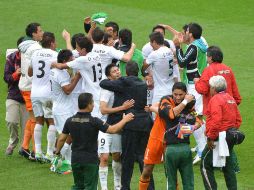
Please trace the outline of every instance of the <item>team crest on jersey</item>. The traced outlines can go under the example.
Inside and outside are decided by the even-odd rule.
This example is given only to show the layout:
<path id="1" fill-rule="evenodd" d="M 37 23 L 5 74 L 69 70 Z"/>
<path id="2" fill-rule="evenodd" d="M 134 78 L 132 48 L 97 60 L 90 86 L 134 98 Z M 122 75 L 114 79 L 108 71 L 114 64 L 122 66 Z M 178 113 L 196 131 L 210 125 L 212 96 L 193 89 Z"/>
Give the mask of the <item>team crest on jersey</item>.
<path id="1" fill-rule="evenodd" d="M 230 72 L 230 70 L 220 70 L 222 71 L 218 71 L 219 76 L 220 75 L 225 74 L 229 74 Z"/>
<path id="2" fill-rule="evenodd" d="M 235 101 L 233 100 L 227 100 L 227 103 L 231 104 L 235 104 Z"/>

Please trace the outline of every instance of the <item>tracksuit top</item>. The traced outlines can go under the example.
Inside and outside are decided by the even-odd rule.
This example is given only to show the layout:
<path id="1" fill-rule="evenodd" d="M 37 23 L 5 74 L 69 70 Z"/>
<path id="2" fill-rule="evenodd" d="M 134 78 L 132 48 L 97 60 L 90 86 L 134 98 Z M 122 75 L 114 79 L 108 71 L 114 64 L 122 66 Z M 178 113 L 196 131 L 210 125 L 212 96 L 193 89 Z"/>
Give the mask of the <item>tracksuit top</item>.
<path id="1" fill-rule="evenodd" d="M 197 92 L 203 95 L 203 112 L 206 116 L 207 112 L 207 107 L 209 102 L 211 98 L 210 93 L 209 79 L 213 76 L 218 75 L 220 75 L 224 77 L 227 83 L 227 85 L 226 92 L 230 94 L 235 100 L 237 105 L 241 104 L 241 99 L 242 99 L 238 90 L 238 89 L 234 74 L 231 69 L 231 68 L 226 65 L 222 63 L 219 63 L 215 62 L 211 64 L 203 71 L 199 81 L 195 83 L 195 88 Z"/>
<path id="2" fill-rule="evenodd" d="M 242 119 L 236 103 L 236 102 L 232 96 L 225 92 L 221 92 L 214 95 L 209 102 L 208 106 L 206 124 L 206 129 L 205 133 L 207 137 L 213 140 L 215 140 L 218 138 L 219 132 L 225 131 L 230 128 L 234 127 L 239 128 L 242 121 Z"/>

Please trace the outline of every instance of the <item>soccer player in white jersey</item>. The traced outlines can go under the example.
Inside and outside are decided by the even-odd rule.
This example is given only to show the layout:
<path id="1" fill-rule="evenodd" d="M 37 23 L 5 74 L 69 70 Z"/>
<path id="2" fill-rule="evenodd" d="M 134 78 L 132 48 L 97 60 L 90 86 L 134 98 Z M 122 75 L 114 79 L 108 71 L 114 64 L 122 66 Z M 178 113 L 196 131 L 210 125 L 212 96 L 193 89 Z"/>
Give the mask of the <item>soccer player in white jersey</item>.
<path id="1" fill-rule="evenodd" d="M 21 54 L 21 74 L 19 82 L 19 88 L 24 99 L 27 111 L 29 112 L 29 119 L 27 120 L 25 129 L 24 134 L 24 138 L 22 146 L 22 148 L 19 152 L 20 155 L 27 157 L 31 156 L 33 154 L 30 154 L 29 147 L 30 140 L 34 141 L 34 135 L 33 135 L 36 122 L 33 112 L 32 108 L 31 97 L 31 77 L 28 76 L 28 69 L 31 61 L 31 57 L 34 51 L 35 51 L 42 48 L 39 42 L 40 41 L 42 40 L 43 32 L 43 31 L 40 24 L 38 23 L 31 23 L 27 25 L 26 30 L 26 36 L 23 40 L 22 43 L 19 44 L 18 49 L 20 50 Z M 35 148 L 33 145 L 33 150 L 35 150 Z"/>
<path id="2" fill-rule="evenodd" d="M 121 134 L 110 134 L 99 132 L 98 141 L 98 151 L 100 158 L 99 175 L 101 187 L 102 190 L 107 190 L 108 163 L 109 153 L 112 153 L 112 166 L 114 178 L 114 190 L 120 190 L 121 186 L 121 170 L 120 155 L 122 150 L 121 143 Z M 105 122 L 107 121 L 108 114 L 115 113 L 124 110 L 128 109 L 133 106 L 135 100 L 128 100 L 124 102 L 122 106 L 114 107 L 112 108 L 114 101 L 114 92 L 102 89 L 100 95 L 100 110 L 103 115 L 101 119 Z M 105 75 L 111 80 L 115 80 L 121 77 L 120 69 L 113 63 L 108 65 L 105 69 Z"/>
<path id="3" fill-rule="evenodd" d="M 152 103 L 155 103 L 160 101 L 161 97 L 166 95 L 171 92 L 172 92 L 172 87 L 175 82 L 174 78 L 178 78 L 179 77 L 175 75 L 177 69 L 175 65 L 173 63 L 173 54 L 172 50 L 165 46 L 164 45 L 164 40 L 163 35 L 159 32 L 154 32 L 149 36 L 151 45 L 153 47 L 154 51 L 150 53 L 146 60 L 144 61 L 143 70 L 147 69 L 151 64 L 151 69 L 153 74 L 154 86 L 154 90 Z"/>
<path id="4" fill-rule="evenodd" d="M 175 50 L 175 46 L 172 40 L 166 39 L 165 36 L 165 29 L 164 27 L 160 25 L 157 25 L 153 27 L 152 32 L 159 32 L 163 35 L 164 41 L 164 45 L 170 48 L 174 54 Z M 144 45 L 142 49 L 142 53 L 144 57 L 144 59 L 147 59 L 149 54 L 153 52 L 154 51 L 153 47 L 152 47 L 150 42 L 148 42 L 148 43 Z M 152 72 L 151 70 L 146 72 L 149 73 L 147 77 L 145 77 L 146 81 L 147 81 L 148 87 L 153 85 L 150 85 L 153 83 L 152 76 Z M 147 93 L 149 96 L 148 95 L 148 100 L 153 99 L 154 88 L 149 88 Z M 181 81 L 180 79 L 180 75 L 178 65 L 175 65 L 175 71 L 174 75 L 177 76 L 178 80 L 176 81 Z M 148 102 L 151 104 L 152 104 L 152 102 Z"/>
<path id="5" fill-rule="evenodd" d="M 73 78 L 71 79 L 69 73 L 64 69 L 65 70 L 60 70 L 56 68 L 52 68 L 50 72 L 50 79 L 52 87 L 53 114 L 56 128 L 58 133 L 61 134 L 66 120 L 70 117 L 74 115 L 75 111 L 73 103 L 71 94 L 73 90 L 77 84 L 81 76 L 80 75 L 78 71 Z M 57 60 L 58 63 L 63 64 L 74 59 L 71 51 L 69 50 L 61 50 L 58 55 Z M 71 140 L 67 138 L 67 142 L 65 143 L 63 148 L 61 152 L 62 156 L 64 156 L 66 160 L 71 161 L 71 152 L 70 148 Z"/>
<path id="6" fill-rule="evenodd" d="M 111 46 L 107 46 L 102 43 L 104 38 L 104 32 L 98 27 L 96 27 L 92 32 L 92 39 L 94 43 L 93 46 L 92 52 L 98 53 L 99 54 L 101 58 L 102 72 L 102 79 L 104 79 L 106 78 L 105 73 L 105 69 L 107 65 L 111 64 L 113 59 L 120 60 L 126 62 L 130 61 L 134 52 L 134 50 L 133 46 L 131 47 L 129 51 L 125 53 L 125 52 L 118 50 Z"/>
<path id="7" fill-rule="evenodd" d="M 66 48 L 72 51 L 73 56 L 74 58 L 78 58 L 79 56 L 79 54 L 77 50 L 76 49 L 76 39 L 80 37 L 84 37 L 86 36 L 82 33 L 79 33 L 75 34 L 71 37 L 69 32 L 64 29 L 62 33 L 62 36 L 66 42 Z M 78 96 L 85 90 L 82 87 L 82 77 L 78 82 L 78 84 L 77 84 L 72 92 L 72 98 L 75 112 L 77 112 L 79 110 L 78 105 Z M 74 74 L 78 71 L 74 69 L 72 70 L 72 74 Z"/>
<path id="8" fill-rule="evenodd" d="M 35 151 L 35 158 L 39 161 L 43 161 L 44 157 L 42 153 L 42 130 L 44 123 L 44 117 L 48 122 L 49 126 L 47 136 L 47 143 L 48 141 L 47 149 L 47 153 L 45 157 L 45 160 L 50 162 L 53 158 L 53 151 L 55 146 L 56 138 L 56 131 L 55 127 L 52 113 L 51 90 L 50 79 L 49 79 L 51 63 L 57 60 L 57 52 L 55 51 L 56 45 L 55 37 L 53 33 L 49 32 L 45 32 L 41 42 L 42 48 L 34 52 L 32 56 L 31 61 L 29 68 L 28 73 L 31 78 L 32 75 L 32 81 L 31 98 L 34 115 L 36 119 L 36 123 L 34 131 Z"/>
<path id="9" fill-rule="evenodd" d="M 100 89 L 99 83 L 102 79 L 102 68 L 101 59 L 98 53 L 92 52 L 93 44 L 89 38 L 85 37 L 81 37 L 77 39 L 76 43 L 76 48 L 79 53 L 80 57 L 72 61 L 65 64 L 54 64 L 51 66 L 61 69 L 70 68 L 77 69 L 79 70 L 83 80 L 82 88 L 84 88 L 86 93 L 87 92 L 93 94 L 94 102 L 94 108 L 92 112 L 92 116 L 97 117 L 101 117 L 101 114 L 99 110 L 99 96 L 101 88 Z"/>

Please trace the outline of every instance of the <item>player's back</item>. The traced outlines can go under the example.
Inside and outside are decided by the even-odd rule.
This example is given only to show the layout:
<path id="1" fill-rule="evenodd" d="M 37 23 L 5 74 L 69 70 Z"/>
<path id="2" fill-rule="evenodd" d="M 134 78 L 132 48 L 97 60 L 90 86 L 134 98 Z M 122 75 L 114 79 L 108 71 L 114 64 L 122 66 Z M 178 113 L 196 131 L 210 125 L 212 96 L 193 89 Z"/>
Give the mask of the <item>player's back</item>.
<path id="1" fill-rule="evenodd" d="M 86 92 L 93 94 L 93 96 L 94 100 L 98 100 L 99 102 L 99 98 L 100 88 L 99 83 L 102 79 L 102 68 L 100 55 L 94 52 L 90 52 L 85 56 L 81 56 L 76 59 L 72 61 L 67 63 L 67 65 L 71 68 L 79 70 L 83 80 L 82 87 L 85 91 Z"/>
<path id="2" fill-rule="evenodd" d="M 151 42 L 149 42 L 145 44 L 142 49 L 142 54 L 145 60 L 146 58 L 147 60 L 147 56 L 148 57 L 150 53 L 154 51 L 150 43 Z M 177 50 L 175 48 L 175 46 L 172 40 L 166 39 L 163 40 L 168 42 L 167 43 L 170 45 L 171 50 L 173 51 Z"/>
<path id="3" fill-rule="evenodd" d="M 116 50 L 115 48 L 111 46 L 107 46 L 103 44 L 93 44 L 93 47 L 92 52 L 98 53 L 101 59 L 102 75 L 102 79 L 105 79 L 106 77 L 105 73 L 105 69 L 107 65 L 111 64 L 113 59 L 121 60 L 124 54 L 125 53 L 119 50 Z"/>
<path id="4" fill-rule="evenodd" d="M 50 49 L 46 49 L 44 48 L 39 50 L 38 50 L 33 53 L 31 61 L 31 65 L 33 69 L 32 85 L 31 96 L 32 97 L 50 97 L 51 94 L 50 79 L 49 79 L 51 63 L 57 60 L 57 52 L 54 51 Z"/>
<path id="5" fill-rule="evenodd" d="M 149 55 L 148 59 L 149 59 L 153 60 L 152 64 L 152 68 L 153 76 L 155 84 L 154 83 L 155 87 L 159 85 L 162 86 L 166 84 L 172 80 L 173 78 L 173 55 L 172 51 L 168 48 L 164 46 L 156 50 Z"/>

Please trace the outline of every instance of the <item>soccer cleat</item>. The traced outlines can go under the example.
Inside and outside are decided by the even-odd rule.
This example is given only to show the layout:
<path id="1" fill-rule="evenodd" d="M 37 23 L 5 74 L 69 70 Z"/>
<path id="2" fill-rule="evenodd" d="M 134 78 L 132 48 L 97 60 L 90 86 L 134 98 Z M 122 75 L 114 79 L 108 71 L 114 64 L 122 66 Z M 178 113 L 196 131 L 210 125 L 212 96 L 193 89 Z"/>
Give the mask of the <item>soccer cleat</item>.
<path id="1" fill-rule="evenodd" d="M 19 155 L 20 155 L 28 159 L 29 159 L 30 153 L 31 152 L 27 149 L 21 148 L 19 151 Z"/>
<path id="2" fill-rule="evenodd" d="M 31 152 L 29 158 L 27 158 L 31 161 L 36 161 L 34 152 Z"/>
<path id="3" fill-rule="evenodd" d="M 197 155 L 194 157 L 193 164 L 194 165 L 201 161 L 201 158 Z"/>
<path id="4" fill-rule="evenodd" d="M 10 145 L 9 145 L 6 150 L 5 155 L 9 156 L 13 154 L 14 147 Z"/>
<path id="5" fill-rule="evenodd" d="M 54 159 L 54 155 L 52 155 L 46 154 L 44 157 L 44 161 L 47 163 L 52 163 L 52 162 Z"/>
<path id="6" fill-rule="evenodd" d="M 41 163 L 44 163 L 45 162 L 44 159 L 45 156 L 41 153 L 36 153 L 35 156 L 35 160 Z"/>

